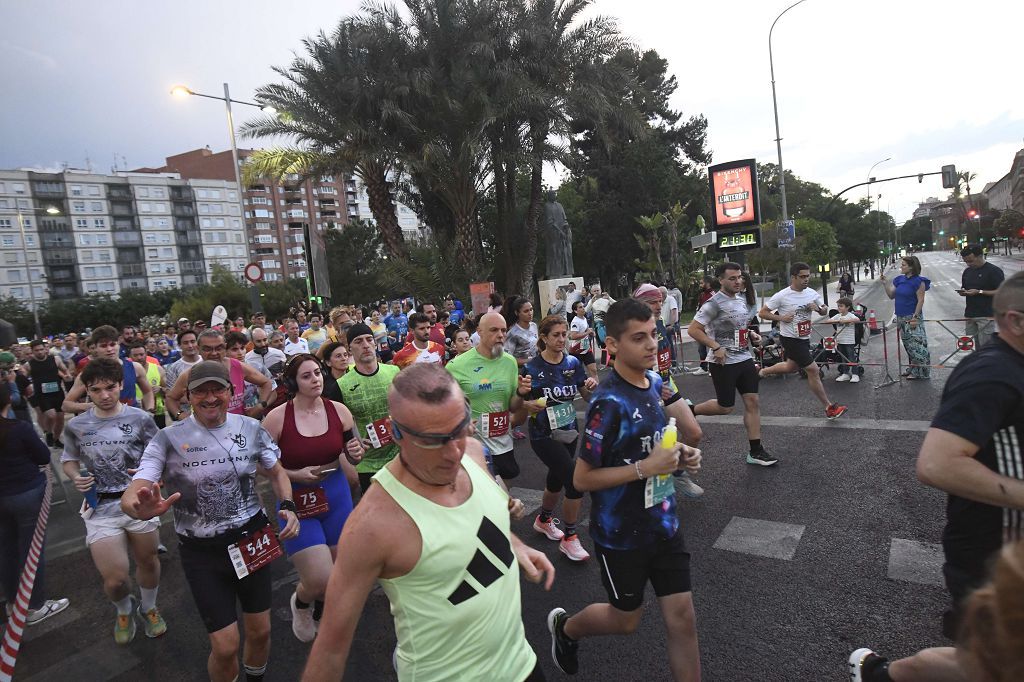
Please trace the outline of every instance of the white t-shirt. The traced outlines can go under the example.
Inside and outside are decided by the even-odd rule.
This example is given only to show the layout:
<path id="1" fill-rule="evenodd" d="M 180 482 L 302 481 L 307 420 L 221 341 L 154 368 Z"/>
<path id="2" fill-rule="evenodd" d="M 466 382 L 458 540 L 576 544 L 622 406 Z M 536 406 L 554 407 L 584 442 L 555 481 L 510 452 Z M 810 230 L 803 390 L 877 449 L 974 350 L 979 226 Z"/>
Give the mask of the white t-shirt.
<path id="1" fill-rule="evenodd" d="M 790 287 L 786 287 L 770 297 L 766 304 L 769 310 L 777 311 L 781 317 L 791 313 L 795 315 L 791 322 L 780 322 L 780 332 L 783 337 L 803 339 L 810 339 L 811 333 L 811 322 L 812 312 L 808 307 L 816 309 L 824 306 L 823 299 L 817 291 L 809 287 L 797 292 Z"/>
<path id="2" fill-rule="evenodd" d="M 835 338 L 837 344 L 851 345 L 855 344 L 855 333 L 856 325 L 852 324 L 838 325 L 838 331 Z M 860 320 L 852 311 L 845 314 L 838 314 L 830 318 L 829 321 L 846 321 L 853 322 Z"/>
<path id="3" fill-rule="evenodd" d="M 301 337 L 298 338 L 296 342 L 292 342 L 287 336 L 285 340 L 284 352 L 286 356 L 291 356 L 300 353 L 309 353 L 309 346 L 307 340 Z"/>
<path id="4" fill-rule="evenodd" d="M 673 296 L 668 295 L 663 302 L 661 315 L 663 323 L 667 326 L 670 326 L 679 319 L 678 313 L 679 309 L 679 305 Z M 671 315 L 674 309 L 676 312 L 675 316 Z"/>
<path id="5" fill-rule="evenodd" d="M 570 323 L 570 331 L 581 333 L 586 332 L 589 328 L 589 324 L 586 318 L 574 315 Z M 570 339 L 570 344 L 580 342 L 580 348 L 579 353 L 585 353 L 589 351 L 591 347 L 591 338 L 588 336 L 581 339 Z"/>

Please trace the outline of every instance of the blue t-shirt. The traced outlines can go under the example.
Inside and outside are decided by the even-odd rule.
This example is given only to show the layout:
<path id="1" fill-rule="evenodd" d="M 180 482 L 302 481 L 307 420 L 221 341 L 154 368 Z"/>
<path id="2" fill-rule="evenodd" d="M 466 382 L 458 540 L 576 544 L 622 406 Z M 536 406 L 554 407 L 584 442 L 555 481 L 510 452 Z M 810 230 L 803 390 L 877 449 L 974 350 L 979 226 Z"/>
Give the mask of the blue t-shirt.
<path id="1" fill-rule="evenodd" d="M 547 400 L 548 407 L 558 404 L 570 403 L 580 396 L 580 389 L 588 377 L 581 362 L 574 356 L 564 352 L 560 363 L 554 364 L 547 362 L 539 353 L 524 366 L 523 374 L 530 376 L 532 381 L 531 400 L 544 396 Z M 536 440 L 550 437 L 551 430 L 547 412 L 542 411 L 529 419 L 530 440 Z M 575 418 L 573 422 L 559 428 L 565 430 L 579 430 Z"/>
<path id="2" fill-rule="evenodd" d="M 408 318 L 403 312 L 397 315 L 389 314 L 382 320 L 388 330 L 388 334 L 395 333 L 395 338 L 398 343 L 403 343 L 408 331 Z"/>
<path id="3" fill-rule="evenodd" d="M 923 281 L 926 292 L 930 287 L 930 280 L 919 275 L 908 278 L 901 274 L 893 279 L 893 285 L 895 289 L 895 314 L 900 317 L 905 317 L 912 316 L 916 308 L 917 300 L 917 291 Z"/>
<path id="4" fill-rule="evenodd" d="M 181 352 L 172 349 L 167 356 L 162 355 L 158 352 L 155 356 L 161 366 L 165 367 L 181 359 Z"/>
<path id="5" fill-rule="evenodd" d="M 581 458 L 593 467 L 634 466 L 634 462 L 645 459 L 660 440 L 668 420 L 663 409 L 661 396 L 662 380 L 656 372 L 647 371 L 648 388 L 644 389 L 634 386 L 613 371 L 610 377 L 599 385 L 592 398 L 587 414 Z M 674 494 L 670 494 L 662 503 L 644 509 L 645 480 L 636 480 L 620 486 L 591 492 L 592 499 L 590 533 L 595 543 L 609 549 L 633 549 L 648 546 L 661 539 L 671 538 L 679 530 Z"/>

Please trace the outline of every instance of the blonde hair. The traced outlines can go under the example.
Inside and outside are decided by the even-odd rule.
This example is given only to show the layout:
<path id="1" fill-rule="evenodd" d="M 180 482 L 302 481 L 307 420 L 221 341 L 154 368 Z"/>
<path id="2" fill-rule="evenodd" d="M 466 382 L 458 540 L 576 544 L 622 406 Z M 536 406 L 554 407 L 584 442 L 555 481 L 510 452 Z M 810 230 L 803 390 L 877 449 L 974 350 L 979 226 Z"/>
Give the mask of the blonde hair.
<path id="1" fill-rule="evenodd" d="M 1024 540 L 1003 546 L 993 569 L 991 579 L 988 583 L 974 592 L 967 600 L 958 641 L 958 652 L 961 663 L 969 679 L 987 682 L 1016 682 L 1024 679 Z"/>

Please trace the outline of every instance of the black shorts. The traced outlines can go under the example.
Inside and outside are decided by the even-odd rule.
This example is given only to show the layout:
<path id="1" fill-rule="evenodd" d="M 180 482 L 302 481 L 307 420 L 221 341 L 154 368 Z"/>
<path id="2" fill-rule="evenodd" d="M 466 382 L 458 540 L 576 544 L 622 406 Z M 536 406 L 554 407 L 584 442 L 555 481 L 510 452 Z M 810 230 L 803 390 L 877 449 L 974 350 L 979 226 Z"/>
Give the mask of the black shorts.
<path id="1" fill-rule="evenodd" d="M 507 480 L 515 478 L 520 475 L 520 469 L 513 450 L 511 450 L 505 453 L 492 455 L 491 461 L 493 473 L 503 479 Z"/>
<path id="2" fill-rule="evenodd" d="M 793 360 L 801 370 L 815 363 L 810 352 L 810 340 L 794 338 L 782 336 L 780 338 L 787 360 Z"/>
<path id="3" fill-rule="evenodd" d="M 575 446 L 578 439 L 571 444 L 558 442 L 550 438 L 543 438 L 531 440 L 531 446 L 538 457 L 548 468 L 545 486 L 547 490 L 556 493 L 561 491 L 564 486 L 566 499 L 575 500 L 582 499 L 583 495 L 572 486 L 575 466 Z"/>
<path id="4" fill-rule="evenodd" d="M 182 567 L 195 603 L 208 633 L 213 633 L 238 621 L 236 599 L 244 613 L 255 614 L 269 610 L 271 606 L 272 582 L 270 566 L 265 566 L 241 579 L 237 577 L 226 548 L 240 538 L 237 533 L 230 538 L 195 539 L 179 536 Z M 242 527 L 250 531 L 261 527 L 267 523 L 266 516 L 262 512 Z"/>
<path id="5" fill-rule="evenodd" d="M 735 403 L 735 395 L 737 391 L 742 395 L 753 393 L 758 393 L 759 375 L 752 358 L 738 363 L 728 364 L 709 363 L 710 371 L 716 394 L 717 401 L 721 407 L 732 407 Z"/>
<path id="6" fill-rule="evenodd" d="M 573 354 L 581 363 L 585 367 L 592 364 L 596 364 L 596 360 L 592 350 L 589 350 L 584 353 L 579 353 Z"/>
<path id="7" fill-rule="evenodd" d="M 657 597 L 692 591 L 690 565 L 690 555 L 686 550 L 682 533 L 678 531 L 672 538 L 664 539 L 645 547 L 627 550 L 613 550 L 594 544 L 602 581 L 612 606 L 622 611 L 634 611 L 642 606 L 646 583 L 650 581 Z"/>
<path id="8" fill-rule="evenodd" d="M 35 405 L 40 411 L 45 412 L 52 410 L 60 412 L 65 396 L 63 389 L 55 393 L 45 394 L 40 394 Z"/>

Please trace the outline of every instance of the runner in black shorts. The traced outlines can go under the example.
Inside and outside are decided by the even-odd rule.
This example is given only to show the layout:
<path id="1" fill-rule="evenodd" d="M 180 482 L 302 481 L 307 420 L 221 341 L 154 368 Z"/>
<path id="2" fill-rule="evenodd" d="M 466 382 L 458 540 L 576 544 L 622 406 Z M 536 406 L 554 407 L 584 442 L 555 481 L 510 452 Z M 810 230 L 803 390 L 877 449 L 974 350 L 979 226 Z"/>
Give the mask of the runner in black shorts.
<path id="1" fill-rule="evenodd" d="M 238 677 L 239 630 L 237 625 L 236 602 L 242 606 L 245 637 L 243 660 L 247 682 L 262 681 L 267 665 L 270 643 L 271 576 L 269 563 L 283 554 L 279 542 L 297 536 L 299 528 L 290 482 L 279 461 L 279 449 L 257 420 L 227 412 L 232 384 L 227 368 L 218 360 L 199 362 L 191 368 L 186 394 L 193 414 L 160 431 L 145 449 L 139 469 L 121 501 L 122 510 L 132 518 L 149 519 L 173 509 L 185 576 L 209 636 L 211 647 L 207 668 L 211 681 L 230 682 Z M 279 517 L 286 522 L 278 537 L 263 511 L 256 489 L 257 464 L 263 467 L 280 502 Z M 157 482 L 162 480 L 173 494 L 164 499 Z"/>
<path id="2" fill-rule="evenodd" d="M 29 375 L 33 385 L 33 396 L 28 400 L 37 410 L 38 422 L 45 435 L 47 445 L 63 448 L 60 438 L 63 432 L 64 416 L 61 408 L 65 395 L 64 382 L 71 377 L 61 357 L 48 354 L 46 343 L 36 338 L 30 343 L 31 356 L 27 364 Z"/>
<path id="3" fill-rule="evenodd" d="M 683 466 L 692 472 L 699 471 L 701 452 L 678 442 L 668 449 L 661 445 L 667 418 L 661 403 L 662 378 L 650 369 L 658 346 L 651 307 L 635 299 L 625 299 L 612 304 L 605 317 L 608 347 L 616 356 L 615 370 L 595 391 L 585 422 L 584 444 L 575 468 L 574 487 L 592 494 L 590 531 L 609 604 L 592 604 L 570 618 L 562 608 L 554 608 L 548 616 L 554 662 L 565 674 L 576 674 L 578 640 L 590 636 L 633 633 L 640 623 L 645 583 L 652 583 L 666 624 L 669 665 L 675 680 L 695 680 L 700 678 L 700 663 L 690 579 L 690 559 L 679 528 L 672 473 Z"/>
<path id="4" fill-rule="evenodd" d="M 761 428 L 758 389 L 760 379 L 749 347 L 761 339 L 755 328 L 750 328 L 750 323 L 756 314 L 754 291 L 744 286 L 742 267 L 735 263 L 728 262 L 717 266 L 716 271 L 721 287 L 701 308 L 687 330 L 691 337 L 709 349 L 709 366 L 717 398 L 694 406 L 695 415 L 724 415 L 732 413 L 735 402 L 735 394 L 739 392 L 744 402 L 744 422 L 749 442 L 748 463 L 764 466 L 774 465 L 779 460 L 766 452 L 761 443 Z"/>

